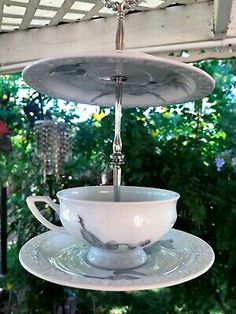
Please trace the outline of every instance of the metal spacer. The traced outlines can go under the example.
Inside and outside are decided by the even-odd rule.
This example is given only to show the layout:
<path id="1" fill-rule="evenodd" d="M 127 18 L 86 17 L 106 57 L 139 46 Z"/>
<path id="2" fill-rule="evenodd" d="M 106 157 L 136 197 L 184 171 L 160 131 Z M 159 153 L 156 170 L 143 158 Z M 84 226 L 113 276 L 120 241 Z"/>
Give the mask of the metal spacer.
<path id="1" fill-rule="evenodd" d="M 124 155 L 120 152 L 116 152 L 110 155 L 111 160 L 111 164 L 114 166 L 118 167 L 124 164 Z"/>

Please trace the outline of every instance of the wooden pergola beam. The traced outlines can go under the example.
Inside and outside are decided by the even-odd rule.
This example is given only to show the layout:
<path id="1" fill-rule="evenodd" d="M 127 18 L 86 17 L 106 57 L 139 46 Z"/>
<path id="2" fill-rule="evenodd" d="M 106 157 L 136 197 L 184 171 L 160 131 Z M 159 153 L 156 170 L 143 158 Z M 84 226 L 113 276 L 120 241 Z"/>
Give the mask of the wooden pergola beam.
<path id="1" fill-rule="evenodd" d="M 227 32 L 230 21 L 230 17 L 232 8 L 233 0 L 215 0 L 214 3 L 214 33 L 216 37 L 224 37 Z"/>
<path id="2" fill-rule="evenodd" d="M 189 62 L 204 59 L 208 57 L 221 58 L 236 56 L 236 27 L 235 12 L 231 13 L 231 20 L 227 36 L 224 32 L 224 38 L 216 38 L 215 33 L 216 29 L 226 31 L 228 26 L 221 24 L 219 19 L 214 32 L 213 17 L 213 10 L 216 3 L 203 1 L 199 2 L 192 1 L 192 4 L 176 6 L 161 10 L 153 10 L 127 15 L 125 22 L 125 48 L 129 50 L 136 50 L 146 52 L 155 55 L 161 55 L 176 58 L 182 61 Z M 0 73 L 11 73 L 20 71 L 28 64 L 36 60 L 50 57 L 63 56 L 94 51 L 101 52 L 114 50 L 114 45 L 117 19 L 115 15 L 111 17 L 95 19 L 60 25 L 26 30 L 0 34 Z M 182 56 L 181 51 L 188 51 L 189 56 Z M 233 8 L 236 8 L 236 0 L 233 0 Z M 206 54 L 202 53 L 201 48 L 205 48 Z M 220 1 L 218 0 L 218 11 L 220 8 Z M 75 1 L 71 0 L 70 4 Z M 227 9 L 229 12 L 229 5 Z"/>
<path id="3" fill-rule="evenodd" d="M 2 20 L 3 12 L 4 3 L 2 2 L 0 2 L 0 32 L 1 30 L 1 24 Z"/>

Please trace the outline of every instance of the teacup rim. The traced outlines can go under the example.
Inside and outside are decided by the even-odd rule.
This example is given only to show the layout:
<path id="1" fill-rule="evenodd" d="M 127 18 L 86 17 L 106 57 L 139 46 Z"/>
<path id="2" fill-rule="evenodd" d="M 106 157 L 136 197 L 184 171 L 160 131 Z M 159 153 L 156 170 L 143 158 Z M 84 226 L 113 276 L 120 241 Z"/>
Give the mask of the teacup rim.
<path id="1" fill-rule="evenodd" d="M 91 204 L 99 204 L 103 203 L 107 204 L 111 204 L 115 206 L 118 205 L 118 206 L 132 204 L 138 205 L 139 204 L 150 204 L 159 203 L 157 204 L 163 203 L 167 203 L 171 201 L 176 201 L 180 198 L 180 194 L 174 191 L 166 189 L 150 187 L 134 186 L 121 186 L 121 188 L 123 187 L 127 187 L 132 189 L 139 188 L 147 189 L 151 190 L 162 191 L 170 193 L 174 196 L 168 199 L 158 200 L 145 201 L 123 202 L 106 201 L 84 200 L 75 199 L 59 195 L 68 190 L 89 189 L 89 188 L 100 189 L 105 188 L 110 189 L 114 187 L 113 185 L 107 185 L 103 186 L 101 185 L 99 186 L 90 186 L 74 187 L 66 189 L 61 190 L 56 193 L 57 197 L 61 200 L 65 200 L 74 201 L 86 204 L 90 203 Z"/>

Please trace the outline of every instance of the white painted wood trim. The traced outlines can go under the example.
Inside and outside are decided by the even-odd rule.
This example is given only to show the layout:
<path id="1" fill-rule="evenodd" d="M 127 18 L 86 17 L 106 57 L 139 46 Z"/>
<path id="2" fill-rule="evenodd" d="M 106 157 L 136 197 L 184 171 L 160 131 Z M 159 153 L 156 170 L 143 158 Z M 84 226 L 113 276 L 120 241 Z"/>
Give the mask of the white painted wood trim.
<path id="1" fill-rule="evenodd" d="M 40 28 L 22 31 L 0 34 L 0 64 L 8 64 L 25 62 L 53 56 L 80 53 L 97 50 L 98 51 L 105 51 L 114 49 L 115 36 L 117 20 L 115 16 L 104 19 L 98 19 L 49 27 Z M 125 21 L 125 43 L 126 49 L 134 49 L 187 42 L 211 40 L 213 36 L 212 29 L 212 13 L 213 5 L 209 5 L 206 1 L 201 3 L 172 8 L 165 10 L 155 10 L 142 12 L 128 15 Z"/>
<path id="2" fill-rule="evenodd" d="M 201 42 L 189 43 L 185 43 L 173 45 L 160 46 L 152 47 L 148 47 L 140 49 L 130 49 L 130 51 L 141 51 L 155 56 L 159 56 L 176 60 L 187 63 L 209 59 L 224 59 L 236 57 L 236 37 L 222 40 L 218 40 Z M 27 60 L 27 62 L 8 64 L 0 66 L 0 74 L 6 74 L 19 72 L 23 70 L 27 66 L 32 62 Z M 182 50 L 188 51 L 189 55 L 184 57 L 180 56 Z M 202 49 L 205 49 L 203 54 Z"/>
<path id="3" fill-rule="evenodd" d="M 3 11 L 4 3 L 2 2 L 0 2 L 0 30 L 1 32 L 1 27 L 2 19 Z"/>
<path id="4" fill-rule="evenodd" d="M 101 1 L 97 3 L 85 16 L 85 17 L 82 18 L 81 21 L 89 20 L 103 7 L 103 3 Z"/>
<path id="5" fill-rule="evenodd" d="M 31 4 L 27 6 L 25 14 L 23 18 L 22 22 L 19 27 L 20 30 L 23 30 L 28 28 L 33 18 L 39 4 L 40 0 L 31 0 L 30 3 Z"/>
<path id="6" fill-rule="evenodd" d="M 61 7 L 57 12 L 55 16 L 52 18 L 49 24 L 49 26 L 56 25 L 61 21 L 64 16 L 68 11 L 74 3 L 76 1 L 74 0 L 65 0 Z"/>
<path id="7" fill-rule="evenodd" d="M 232 7 L 233 0 L 215 0 L 214 3 L 214 32 L 216 36 L 224 36 L 227 32 L 230 20 L 230 18 Z"/>
<path id="8" fill-rule="evenodd" d="M 211 49 L 213 49 L 217 48 L 218 50 L 224 47 L 228 48 L 229 51 L 231 47 L 236 47 L 236 37 L 232 38 L 228 38 L 220 40 L 205 41 L 199 42 L 180 43 L 178 44 L 167 45 L 152 47 L 148 47 L 140 49 L 134 49 L 141 51 L 152 54 L 159 53 L 168 52 L 170 53 L 174 51 L 179 51 L 184 50 L 188 51 L 213 48 Z"/>

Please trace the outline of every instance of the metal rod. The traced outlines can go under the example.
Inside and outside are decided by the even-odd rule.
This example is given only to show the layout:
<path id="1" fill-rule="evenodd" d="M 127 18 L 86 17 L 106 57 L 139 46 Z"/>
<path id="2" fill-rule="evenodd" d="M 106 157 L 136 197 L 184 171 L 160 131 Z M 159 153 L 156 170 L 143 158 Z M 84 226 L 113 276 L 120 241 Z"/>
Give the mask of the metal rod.
<path id="1" fill-rule="evenodd" d="M 116 92 L 115 115 L 115 134 L 113 144 L 113 174 L 114 196 L 114 202 L 119 202 L 120 200 L 121 173 L 121 165 L 123 162 L 122 147 L 121 132 L 121 128 L 122 94 L 122 77 L 117 77 L 114 79 L 116 86 Z M 125 16 L 124 9 L 124 1 L 117 6 L 117 16 L 118 22 L 116 34 L 116 50 L 124 50 L 124 20 Z"/>
<path id="2" fill-rule="evenodd" d="M 124 0 L 120 2 L 113 0 L 101 0 L 104 4 L 104 6 L 116 12 L 117 12 L 117 16 L 118 22 L 116 36 L 116 50 L 124 50 L 124 22 L 125 14 L 129 12 L 134 5 L 138 5 L 142 0 Z"/>
<path id="3" fill-rule="evenodd" d="M 114 196 L 114 201 L 119 203 L 120 199 L 121 173 L 121 166 L 124 162 L 124 157 L 122 154 L 121 128 L 121 121 L 122 99 L 122 84 L 127 78 L 122 75 L 123 71 L 119 68 L 116 73 L 122 73 L 112 78 L 115 83 L 116 96 L 115 109 L 115 134 L 113 144 L 113 153 L 111 156 L 113 167 L 113 174 Z M 117 12 L 117 16 L 118 22 L 116 34 L 116 43 L 115 41 L 116 50 L 124 50 L 124 21 L 125 15 L 130 9 L 132 5 L 138 4 L 142 0 L 124 0 L 120 3 L 116 1 L 108 0 L 102 0 L 106 7 L 111 8 Z"/>
<path id="4" fill-rule="evenodd" d="M 123 6 L 119 5 L 117 13 L 118 25 L 117 24 L 116 39 L 116 50 L 124 50 L 124 20 L 125 14 L 123 10 Z"/>
<path id="5" fill-rule="evenodd" d="M 123 78 L 121 77 L 117 77 L 115 78 L 114 78 L 116 90 L 115 114 L 115 132 L 113 144 L 113 153 L 111 157 L 112 158 L 113 168 L 113 174 L 114 196 L 114 201 L 116 202 L 120 201 L 120 197 L 121 175 L 121 166 L 123 163 L 124 157 L 122 154 L 121 128 L 121 122 L 122 100 L 122 84 Z"/>

